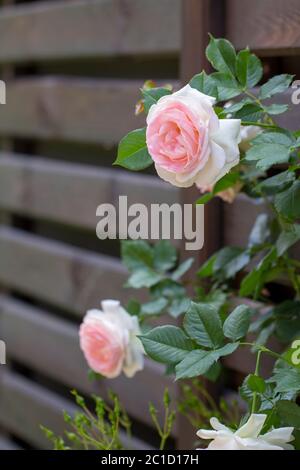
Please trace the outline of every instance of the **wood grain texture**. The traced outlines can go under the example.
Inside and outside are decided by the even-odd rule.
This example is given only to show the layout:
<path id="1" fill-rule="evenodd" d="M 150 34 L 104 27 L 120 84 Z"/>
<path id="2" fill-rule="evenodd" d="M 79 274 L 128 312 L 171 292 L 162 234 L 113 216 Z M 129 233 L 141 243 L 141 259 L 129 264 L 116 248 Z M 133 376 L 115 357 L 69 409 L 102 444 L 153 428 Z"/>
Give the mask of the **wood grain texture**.
<path id="1" fill-rule="evenodd" d="M 106 147 L 113 147 L 128 131 L 145 125 L 145 117 L 136 118 L 134 114 L 134 107 L 139 97 L 139 88 L 144 81 L 132 81 L 87 79 L 46 77 L 42 78 L 30 78 L 18 79 L 7 84 L 8 105 L 0 107 L 0 133 L 11 137 L 28 138 L 51 139 L 100 144 Z"/>
<path id="2" fill-rule="evenodd" d="M 3 9 L 0 13 L 0 62 L 10 62 L 41 61 L 55 59 L 102 57 L 114 57 L 130 55 L 173 55 L 177 53 L 180 47 L 180 29 L 179 16 L 180 0 L 114 0 L 69 0 L 65 2 L 55 2 L 49 1 L 34 3 Z"/>
<path id="3" fill-rule="evenodd" d="M 127 196 L 128 206 L 134 203 L 145 204 L 148 208 L 151 204 L 172 203 L 179 202 L 179 190 L 173 186 L 165 184 L 155 176 L 140 175 L 116 169 L 109 169 L 70 163 L 54 162 L 45 158 L 32 157 L 23 155 L 0 153 L 0 207 L 8 211 L 36 218 L 44 219 L 72 226 L 81 227 L 95 232 L 97 223 L 99 219 L 96 215 L 96 210 L 99 204 L 109 203 L 117 207 L 119 195 Z"/>
<path id="4" fill-rule="evenodd" d="M 63 420 L 63 411 L 67 411 L 72 416 L 78 409 L 72 401 L 64 398 L 42 386 L 35 383 L 15 373 L 6 370 L 0 377 L 0 424 L 6 427 L 9 431 L 35 448 L 44 450 L 52 448 L 52 444 L 46 438 L 40 427 L 41 424 L 50 429 L 59 435 L 63 435 L 66 425 Z M 121 437 L 124 445 L 136 449 L 150 449 L 149 445 L 134 437 L 132 440 L 128 441 L 128 438 L 122 432 Z"/>
<path id="5" fill-rule="evenodd" d="M 146 360 L 144 371 L 136 374 L 133 387 L 132 379 L 128 379 L 123 375 L 116 379 L 93 382 L 87 376 L 88 367 L 79 346 L 78 327 L 67 321 L 53 316 L 45 310 L 39 309 L 23 302 L 12 299 L 6 296 L 0 296 L 0 335 L 6 342 L 8 356 L 31 369 L 43 373 L 47 372 L 47 376 L 56 381 L 87 394 L 96 393 L 105 398 L 109 389 L 118 394 L 129 415 L 134 418 L 151 426 L 152 422 L 148 411 L 148 405 L 151 400 L 161 414 L 163 410 L 162 399 L 166 386 L 170 390 L 170 394 L 175 397 L 177 388 L 171 378 L 164 376 L 164 368 L 151 360 Z M 36 353 L 43 350 L 42 354 Z M 151 386 L 155 383 L 155 387 Z"/>
<path id="6" fill-rule="evenodd" d="M 2 284 L 18 291 L 62 308 L 81 317 L 88 308 L 97 306 L 102 298 L 120 298 L 124 303 L 130 295 L 130 290 L 124 289 L 123 285 L 127 276 L 126 270 L 117 259 L 73 247 L 56 241 L 52 241 L 11 228 L 1 227 L 0 232 L 0 280 Z"/>
<path id="7" fill-rule="evenodd" d="M 247 0 L 227 0 L 226 23 L 226 36 L 232 41 L 236 48 L 240 49 L 247 46 L 256 51 L 261 55 L 269 55 L 298 54 L 300 50 L 300 31 L 299 27 L 300 15 L 300 4 L 298 0 L 252 0 L 251 2 Z"/>

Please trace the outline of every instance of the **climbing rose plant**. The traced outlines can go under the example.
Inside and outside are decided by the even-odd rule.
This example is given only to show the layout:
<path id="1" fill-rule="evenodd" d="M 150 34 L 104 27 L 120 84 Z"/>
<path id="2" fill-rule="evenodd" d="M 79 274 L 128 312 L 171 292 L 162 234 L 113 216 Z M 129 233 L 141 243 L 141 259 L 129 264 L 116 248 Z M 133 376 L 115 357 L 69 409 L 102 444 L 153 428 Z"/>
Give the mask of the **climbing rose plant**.
<path id="1" fill-rule="evenodd" d="M 194 259 L 188 259 L 179 264 L 176 248 L 164 239 L 153 246 L 142 240 L 122 241 L 122 259 L 130 274 L 126 286 L 135 289 L 148 289 L 149 299 L 143 303 L 133 299 L 124 308 L 116 301 L 104 301 L 101 308 L 88 312 L 80 329 L 80 344 L 89 366 L 100 375 L 111 379 L 123 373 L 131 378 L 143 368 L 143 355 L 165 365 L 167 373 L 178 379 L 192 379 L 192 386 L 183 383 L 183 398 L 177 407 L 195 427 L 202 446 L 210 450 L 269 450 L 300 449 L 300 408 L 297 403 L 300 387 L 300 262 L 294 258 L 291 250 L 300 238 L 300 190 L 299 169 L 300 131 L 292 132 L 279 126 L 275 119 L 288 110 L 288 106 L 276 103 L 276 96 L 288 89 L 294 77 L 287 74 L 278 75 L 259 86 L 264 71 L 259 59 L 247 49 L 237 52 L 229 41 L 211 37 L 205 54 L 216 71 L 208 75 L 203 70 L 180 90 L 173 93 L 169 86 L 157 87 L 151 82 L 146 82 L 136 111 L 146 113 L 146 127 L 132 131 L 121 140 L 115 164 L 132 171 L 140 171 L 154 164 L 157 174 L 169 184 L 181 187 L 196 185 L 199 189 L 197 204 L 205 204 L 217 196 L 231 203 L 239 192 L 247 195 L 262 209 L 249 235 L 246 247 L 226 246 L 217 252 L 193 276 L 188 275 Z M 230 411 L 226 402 L 215 403 L 203 385 L 203 380 L 217 381 L 222 373 L 221 359 L 227 356 L 238 355 L 245 348 L 256 356 L 255 369 L 240 384 L 239 393 L 244 405 L 240 411 L 235 404 Z M 115 398 L 115 412 L 109 411 L 110 423 L 99 441 L 90 441 L 88 428 L 92 418 L 78 418 L 75 427 L 80 442 L 97 448 L 121 448 L 116 430 L 115 415 L 124 428 L 129 427 L 126 415 Z M 164 399 L 167 409 L 165 426 L 161 429 L 153 406 L 149 410 L 164 445 L 171 431 L 174 415 L 169 409 L 169 400 Z M 165 314 L 177 319 L 180 326 L 168 325 L 151 327 L 151 319 Z M 261 358 L 266 355 L 273 357 L 274 367 L 268 378 L 261 375 Z M 283 281 L 286 286 L 286 300 L 276 302 L 276 283 Z M 97 413 L 102 425 L 105 408 L 102 402 Z M 63 446 L 62 441 L 49 433 L 57 448 Z M 269 346 L 269 338 L 278 343 L 276 351 Z M 186 290 L 189 283 L 193 289 L 193 296 Z M 112 438 L 106 441 L 107 432 Z"/>
<path id="2" fill-rule="evenodd" d="M 153 247 L 142 241 L 123 241 L 122 251 L 123 259 L 131 274 L 127 285 L 134 288 L 147 287 L 151 298 L 147 304 L 131 303 L 131 313 L 137 316 L 142 324 L 148 317 L 168 313 L 174 317 L 182 317 L 181 326 L 165 325 L 148 330 L 140 336 L 146 354 L 154 360 L 167 366 L 168 373 L 173 372 L 177 380 L 203 376 L 216 380 L 220 371 L 220 358 L 233 354 L 237 355 L 241 349 L 248 348 L 256 355 L 256 368 L 241 384 L 239 392 L 246 404 L 247 411 L 235 429 L 228 429 L 212 418 L 212 431 L 199 430 L 199 438 L 212 439 L 209 449 L 224 448 L 299 448 L 300 408 L 297 403 L 300 386 L 300 262 L 292 256 L 291 249 L 300 238 L 300 197 L 299 164 L 300 131 L 292 132 L 279 126 L 276 122 L 277 116 L 288 111 L 288 105 L 276 103 L 276 95 L 285 92 L 294 78 L 287 74 L 278 75 L 259 86 L 263 76 L 263 68 L 259 59 L 247 49 L 237 52 L 228 40 L 211 38 L 205 54 L 216 71 L 208 75 L 203 71 L 192 78 L 188 85 L 173 94 L 169 87 L 158 88 L 148 81 L 142 90 L 142 99 L 137 108 L 146 112 L 146 127 L 131 132 L 121 140 L 115 163 L 130 170 L 138 171 L 153 165 L 162 179 L 176 186 L 187 187 L 196 184 L 203 193 L 195 203 L 205 204 L 217 195 L 232 203 L 238 191 L 244 193 L 262 208 L 244 247 L 226 246 L 212 256 L 198 271 L 196 280 L 192 279 L 195 293 L 193 298 L 187 295 L 181 276 L 191 267 L 191 259 L 178 266 L 174 247 L 164 241 Z M 272 374 L 266 379 L 260 374 L 260 362 L 263 355 L 271 355 L 275 362 Z M 283 280 L 287 283 L 287 297 L 283 302 L 272 302 L 275 283 Z M 281 354 L 267 347 L 269 337 L 275 337 L 281 345 Z"/>

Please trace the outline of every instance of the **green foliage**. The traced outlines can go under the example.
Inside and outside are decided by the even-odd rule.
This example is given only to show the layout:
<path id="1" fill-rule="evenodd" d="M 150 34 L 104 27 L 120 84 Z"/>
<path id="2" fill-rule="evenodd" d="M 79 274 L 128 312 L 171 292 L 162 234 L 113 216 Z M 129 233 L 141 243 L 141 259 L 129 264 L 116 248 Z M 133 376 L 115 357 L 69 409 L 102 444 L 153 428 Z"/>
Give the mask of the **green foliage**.
<path id="1" fill-rule="evenodd" d="M 153 246 L 142 240 L 127 240 L 122 242 L 121 249 L 122 260 L 130 273 L 126 286 L 136 289 L 145 288 L 149 288 L 150 300 L 144 304 L 134 301 L 134 310 L 132 310 L 132 300 L 128 310 L 139 316 L 141 321 L 146 317 L 160 315 L 167 312 L 173 317 L 177 317 L 188 310 L 190 301 L 182 284 L 181 279 L 189 270 L 194 262 L 192 258 L 187 259 L 179 265 L 178 255 L 174 246 L 168 240 L 161 240 Z"/>
<path id="2" fill-rule="evenodd" d="M 212 396 L 207 389 L 207 385 L 204 380 L 197 378 L 199 379 L 193 379 L 187 383 L 181 383 L 181 397 L 178 406 L 179 413 L 186 417 L 194 429 L 210 429 L 210 420 L 212 417 L 216 417 L 227 426 L 231 428 L 237 428 L 241 415 L 241 410 L 236 400 L 229 400 L 222 397 L 217 401 Z"/>
<path id="3" fill-rule="evenodd" d="M 111 404 L 106 403 L 101 397 L 93 396 L 94 406 L 93 412 L 88 407 L 84 398 L 75 391 L 72 392 L 79 410 L 72 415 L 66 412 L 63 413 L 64 420 L 67 426 L 64 437 L 58 436 L 52 431 L 42 425 L 41 428 L 48 440 L 52 442 L 54 450 L 135 450 L 130 445 L 132 438 L 132 424 L 117 395 L 111 391 L 108 391 L 108 399 Z M 149 412 L 160 441 L 160 450 L 164 449 L 169 438 L 172 432 L 176 414 L 168 389 L 165 389 L 163 399 L 164 414 L 162 418 L 151 402 L 149 405 Z"/>
<path id="4" fill-rule="evenodd" d="M 234 310 L 226 319 L 223 327 L 225 336 L 233 341 L 238 340 L 246 336 L 250 326 L 250 321 L 252 313 L 248 307 L 244 305 L 240 305 L 234 309 Z"/>
<path id="5" fill-rule="evenodd" d="M 248 405 L 248 412 L 265 412 L 268 416 L 264 429 L 266 433 L 272 426 L 289 425 L 299 428 L 299 407 L 296 400 L 300 389 L 299 370 L 291 360 L 291 348 L 281 354 L 267 349 L 268 341 L 273 335 L 286 346 L 300 336 L 300 262 L 294 258 L 292 248 L 300 239 L 300 182 L 299 177 L 300 133 L 287 130 L 277 124 L 277 116 L 289 110 L 287 105 L 266 100 L 286 91 L 294 78 L 287 74 L 277 75 L 259 86 L 264 74 L 261 61 L 247 49 L 237 52 L 228 40 L 211 37 L 206 52 L 207 58 L 215 70 L 210 75 L 202 71 L 191 79 L 190 86 L 201 92 L 216 98 L 215 112 L 220 119 L 228 117 L 241 119 L 243 125 L 253 125 L 261 130 L 241 151 L 241 164 L 217 182 L 209 193 L 203 195 L 197 200 L 197 204 L 206 204 L 223 191 L 238 187 L 259 207 L 263 207 L 252 228 L 245 246 L 226 246 L 212 255 L 199 269 L 196 280 L 189 281 L 193 289 L 187 293 L 187 283 L 180 278 L 191 268 L 192 259 L 179 264 L 175 250 L 165 242 L 154 247 L 142 242 L 125 242 L 122 249 L 123 259 L 130 273 L 128 285 L 135 288 L 148 287 L 150 299 L 146 304 L 131 303 L 132 312 L 143 321 L 149 317 L 166 313 L 175 316 L 184 315 L 182 327 L 164 326 L 150 329 L 140 337 L 146 352 L 152 359 L 167 365 L 169 373 L 174 373 L 177 379 L 205 376 L 215 379 L 220 372 L 220 358 L 246 346 L 257 354 L 256 369 L 243 382 L 239 392 Z M 140 130 L 120 144 L 117 162 L 130 169 L 138 169 L 151 163 L 147 154 L 144 131 Z M 230 300 L 237 295 L 267 303 L 268 309 L 261 313 L 259 308 L 255 311 L 243 304 L 231 311 Z M 168 89 L 153 88 L 143 91 L 145 112 L 161 97 L 169 93 Z M 259 370 L 261 356 L 267 354 L 277 359 L 273 373 L 268 379 L 261 377 Z M 283 280 L 289 289 L 289 299 L 272 305 L 272 292 L 276 291 L 276 283 Z M 202 403 L 197 413 L 202 420 L 211 415 Z M 187 405 L 195 404 L 190 390 L 183 409 L 187 413 Z M 252 333 L 255 339 L 249 344 L 248 333 Z M 143 158 L 136 158 L 139 153 Z"/>
<path id="6" fill-rule="evenodd" d="M 153 88 L 147 89 L 143 88 L 142 90 L 142 94 L 144 98 L 144 103 L 145 111 L 148 112 L 150 108 L 153 104 L 156 104 L 159 99 L 164 96 L 172 94 L 170 89 L 162 87 L 155 87 Z"/>
<path id="7" fill-rule="evenodd" d="M 153 163 L 152 159 L 148 152 L 146 142 L 146 128 L 133 131 L 129 133 L 121 140 L 119 145 L 118 150 L 117 158 L 114 164 L 119 165 L 127 169 L 134 171 L 139 171 L 148 167 Z"/>
<path id="8" fill-rule="evenodd" d="M 72 391 L 79 410 L 72 416 L 64 411 L 64 420 L 67 425 L 67 429 L 65 432 L 65 437 L 56 436 L 51 430 L 41 427 L 46 436 L 53 444 L 55 450 L 68 450 L 72 449 L 83 450 L 121 450 L 124 448 L 121 438 L 122 429 L 130 438 L 131 428 L 131 424 L 125 410 L 123 409 L 117 396 L 110 391 L 109 395 L 112 405 L 108 405 L 102 398 L 94 396 L 94 411 L 91 412 L 86 403 L 85 399 L 79 395 L 76 391 Z"/>

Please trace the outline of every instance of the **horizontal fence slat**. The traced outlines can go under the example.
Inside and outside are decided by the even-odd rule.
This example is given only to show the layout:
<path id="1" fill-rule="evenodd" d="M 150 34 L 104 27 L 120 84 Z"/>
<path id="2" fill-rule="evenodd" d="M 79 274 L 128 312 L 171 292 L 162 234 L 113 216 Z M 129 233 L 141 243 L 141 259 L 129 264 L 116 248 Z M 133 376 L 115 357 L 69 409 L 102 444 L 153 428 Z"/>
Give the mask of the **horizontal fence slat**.
<path id="1" fill-rule="evenodd" d="M 166 387 L 170 390 L 170 394 L 174 397 L 176 393 L 176 388 L 172 379 L 163 375 L 163 368 L 151 361 L 146 360 L 144 371 L 137 373 L 133 380 L 122 376 L 113 380 L 102 380 L 94 382 L 88 379 L 88 367 L 79 346 L 78 327 L 67 321 L 53 316 L 45 311 L 2 295 L 0 299 L 0 335 L 7 345 L 7 356 L 30 368 L 45 374 L 51 378 L 71 388 L 75 388 L 87 394 L 96 393 L 106 398 L 109 388 L 118 394 L 129 415 L 142 422 L 152 425 L 148 409 L 149 402 L 152 401 L 160 413 L 163 408 L 162 404 L 163 394 Z M 42 354 L 37 354 L 37 351 L 42 351 Z"/>
<path id="2" fill-rule="evenodd" d="M 56 2 L 48 1 L 12 7 L 0 10 L 0 62 L 18 62 L 76 58 L 113 57 L 132 55 L 157 55 L 162 56 L 178 54 L 180 47 L 180 0 L 128 0 L 124 2 L 113 0 L 70 0 L 66 2 Z"/>
<path id="3" fill-rule="evenodd" d="M 7 85 L 8 100 L 5 106 L 0 107 L 0 133 L 12 137 L 47 139 L 61 141 L 89 143 L 97 144 L 110 148 L 116 145 L 119 141 L 128 131 L 145 125 L 145 116 L 137 118 L 134 114 L 134 104 L 139 98 L 139 88 L 143 82 L 124 80 L 114 80 L 110 81 L 97 79 L 46 77 L 44 78 L 29 78 L 17 79 Z M 276 117 L 276 122 L 293 130 L 297 129 L 299 120 L 300 106 L 292 104 L 291 90 L 271 101 L 282 104 L 286 103 L 290 105 L 289 111 L 281 116 Z M 172 83 L 177 87 L 177 82 Z"/>
<path id="4" fill-rule="evenodd" d="M 39 426 L 42 425 L 50 429 L 59 435 L 63 435 L 64 430 L 68 427 L 63 420 L 63 411 L 73 414 L 77 411 L 77 407 L 70 401 L 23 377 L 18 374 L 8 371 L 0 375 L 0 424 L 6 427 L 10 432 L 36 448 L 44 449 L 52 449 L 52 444 L 46 438 Z M 130 446 L 137 449 L 150 449 L 149 445 L 134 437 L 130 442 L 125 434 L 121 432 L 121 438 L 125 446 Z"/>
<path id="5" fill-rule="evenodd" d="M 126 270 L 118 260 L 64 244 L 28 234 L 22 231 L 6 227 L 0 227 L 0 283 L 18 291 L 82 316 L 88 308 L 97 306 L 102 298 L 115 298 L 124 301 L 130 296 L 130 292 L 123 288 L 127 275 Z"/>
<path id="6" fill-rule="evenodd" d="M 96 211 L 98 205 L 106 203 L 113 204 L 117 209 L 119 195 L 127 195 L 129 205 L 137 202 L 148 206 L 155 203 L 159 204 L 165 202 L 171 204 L 179 201 L 180 191 L 170 185 L 166 185 L 156 177 L 145 175 L 137 175 L 127 172 L 70 163 L 55 162 L 41 158 L 12 154 L 0 153 L 0 206 L 5 210 L 24 215 L 84 228 L 95 231 L 97 222 Z"/>
<path id="7" fill-rule="evenodd" d="M 145 118 L 134 116 L 134 107 L 139 97 L 139 89 L 144 81 L 114 80 L 110 81 L 104 80 L 71 78 L 45 77 L 43 78 L 21 78 L 7 84 L 7 104 L 0 107 L 0 133 L 11 137 L 50 139 L 99 144 L 109 148 L 114 145 L 130 130 L 143 126 L 145 122 Z"/>
<path id="8" fill-rule="evenodd" d="M 66 426 L 64 426 L 62 412 L 65 410 L 71 413 L 75 412 L 76 408 L 71 402 L 18 375 L 6 370 L 0 377 L 0 423 L 10 432 L 26 441 L 27 443 L 39 448 L 47 449 L 51 449 L 51 444 L 45 437 L 39 425 L 43 425 L 49 428 L 55 432 L 61 433 Z"/>
<path id="9" fill-rule="evenodd" d="M 291 0 L 287 1 L 281 0 L 253 0 L 250 2 L 247 0 L 227 0 L 226 29 L 226 36 L 233 42 L 236 47 L 240 49 L 248 46 L 262 55 L 281 55 L 285 54 L 289 55 L 299 53 L 300 49 L 300 31 L 299 27 L 300 15 L 300 5 L 298 0 Z"/>

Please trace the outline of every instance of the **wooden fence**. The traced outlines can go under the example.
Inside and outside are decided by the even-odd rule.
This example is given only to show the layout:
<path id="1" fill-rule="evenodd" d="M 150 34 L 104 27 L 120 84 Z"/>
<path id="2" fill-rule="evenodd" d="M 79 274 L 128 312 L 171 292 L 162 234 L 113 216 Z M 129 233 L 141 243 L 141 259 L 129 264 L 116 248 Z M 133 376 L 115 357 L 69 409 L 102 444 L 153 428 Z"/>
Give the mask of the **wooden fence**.
<path id="1" fill-rule="evenodd" d="M 0 367 L 0 448 L 46 448 L 50 446 L 39 429 L 41 423 L 60 433 L 63 427 L 61 409 L 74 410 L 69 391 L 73 386 L 85 395 L 95 391 L 104 395 L 109 387 L 118 392 L 138 430 L 134 445 L 139 448 L 156 446 L 146 406 L 150 400 L 160 409 L 164 387 L 169 386 L 174 396 L 178 394 L 177 385 L 164 375 L 161 367 L 148 361 L 144 372 L 138 374 L 133 381 L 123 378 L 95 385 L 86 378 L 87 367 L 78 346 L 78 324 L 87 308 L 98 305 L 102 298 L 119 298 L 124 301 L 131 294 L 122 288 L 127 273 L 119 261 L 119 243 L 98 241 L 95 234 L 97 206 L 104 202 L 115 202 L 120 194 L 128 195 L 129 202 L 171 202 L 192 200 L 196 194 L 192 191 L 180 191 L 159 181 L 155 176 L 130 173 L 111 167 L 118 141 L 128 130 L 138 127 L 142 121 L 134 116 L 134 104 L 138 97 L 138 89 L 147 78 L 164 82 L 185 80 L 207 65 L 204 56 L 208 30 L 229 37 L 239 48 L 250 45 L 264 58 L 266 76 L 274 72 L 299 73 L 300 29 L 300 3 L 296 0 L 226 0 L 82 0 L 19 2 L 5 0 L 0 9 L 0 64 L 2 76 L 7 83 L 7 105 L 0 105 L 0 135 L 1 143 L 0 166 L 0 338 L 6 340 L 8 365 Z M 242 198 L 230 207 L 213 202 L 206 212 L 206 243 L 199 263 L 221 244 L 242 244 L 259 208 Z M 183 422 L 179 421 L 174 431 L 174 445 L 183 448 L 190 447 L 192 438 Z M 239 357 L 227 366 L 244 374 L 247 359 Z M 291 128 L 299 127 L 299 109 L 294 105 L 288 117 Z"/>

